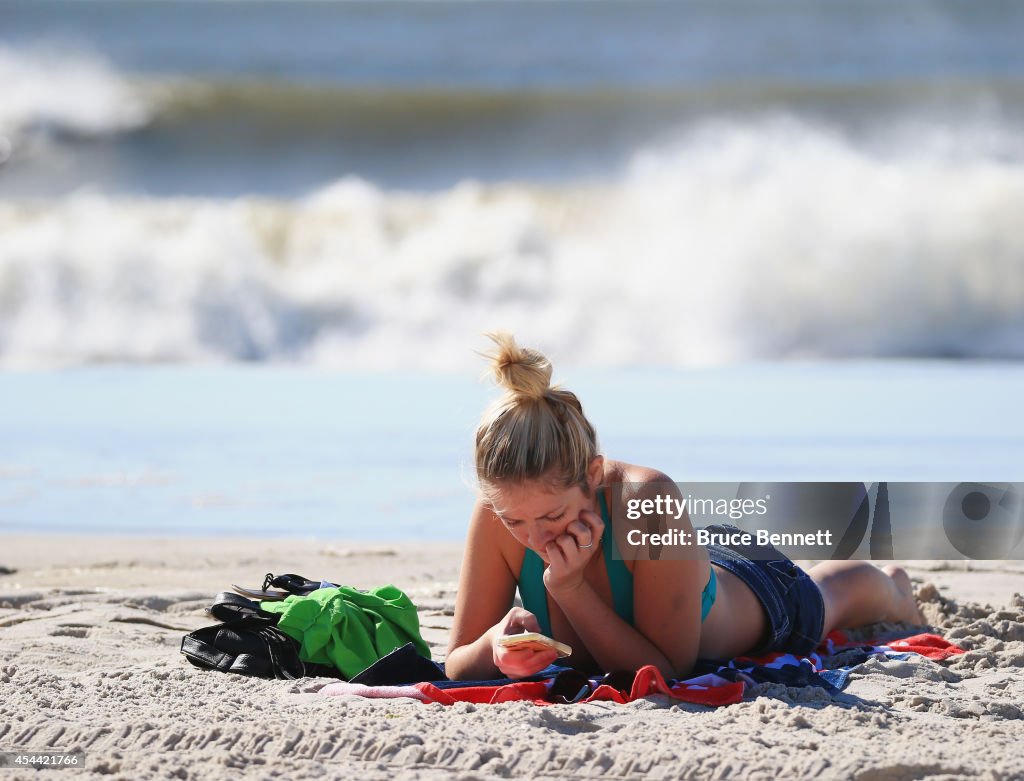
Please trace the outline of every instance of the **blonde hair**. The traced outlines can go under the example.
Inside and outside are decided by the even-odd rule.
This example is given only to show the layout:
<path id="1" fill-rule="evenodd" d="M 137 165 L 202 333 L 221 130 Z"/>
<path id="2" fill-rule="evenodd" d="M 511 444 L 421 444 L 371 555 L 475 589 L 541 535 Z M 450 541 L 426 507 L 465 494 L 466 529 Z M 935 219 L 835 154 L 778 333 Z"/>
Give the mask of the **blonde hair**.
<path id="1" fill-rule="evenodd" d="M 511 334 L 495 332 L 486 334 L 496 345 L 496 351 L 483 356 L 489 359 L 494 379 L 506 392 L 485 411 L 477 430 L 475 441 L 475 457 L 478 486 L 484 499 L 491 499 L 497 483 L 544 479 L 562 487 L 579 485 L 588 496 L 587 469 L 598 452 L 597 432 L 585 416 L 578 398 L 570 391 L 551 385 L 552 367 L 550 361 L 539 351 L 518 346 Z"/>

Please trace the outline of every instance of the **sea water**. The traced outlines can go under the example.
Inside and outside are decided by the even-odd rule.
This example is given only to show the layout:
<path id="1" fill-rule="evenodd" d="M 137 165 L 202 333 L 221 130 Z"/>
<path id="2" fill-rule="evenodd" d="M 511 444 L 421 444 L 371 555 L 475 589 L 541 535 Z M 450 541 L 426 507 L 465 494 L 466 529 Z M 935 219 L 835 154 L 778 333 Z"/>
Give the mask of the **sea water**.
<path id="1" fill-rule="evenodd" d="M 1024 233 L 1018 228 L 1024 196 L 1024 3 L 951 0 L 750 2 L 746 0 L 481 2 L 134 0 L 0 0 L 0 366 L 45 367 L 103 363 L 272 362 L 363 370 L 470 370 L 477 333 L 507 327 L 561 359 L 593 366 L 688 366 L 777 359 L 904 357 L 1018 359 L 1024 356 Z"/>
<path id="2" fill-rule="evenodd" d="M 430 1 L 0 0 L 0 471 L 0 529 L 9 530 L 305 535 L 367 539 L 458 539 L 472 504 L 471 434 L 490 393 L 477 381 L 485 330 L 503 328 L 552 356 L 557 376 L 580 394 L 610 457 L 658 467 L 677 480 L 1021 480 L 1024 335 L 1024 135 L 1024 4 L 1012 2 L 837 0 Z"/>
<path id="3" fill-rule="evenodd" d="M 974 3 L 967 0 L 838 0 L 824 4 L 801 0 L 588 0 L 454 0 L 256 0 L 3 0 L 0 4 L 0 74 L 9 87 L 0 109 L 0 132 L 9 138 L 12 153 L 0 192 L 59 193 L 84 183 L 121 192 L 229 197 L 247 192 L 298 197 L 348 174 L 388 189 L 447 189 L 462 180 L 519 181 L 615 180 L 642 149 L 654 154 L 695 143 L 693 133 L 712 121 L 754 139 L 771 131 L 771 118 L 791 118 L 796 142 L 828 141 L 883 158 L 941 157 L 946 144 L 977 161 L 1012 146 L 1012 123 L 1021 118 L 1024 10 L 1013 0 Z"/>
<path id="4" fill-rule="evenodd" d="M 347 373 L 287 367 L 107 368 L 5 374 L 0 380 L 0 531 L 283 536 L 363 540 L 457 540 L 463 537 L 474 499 L 472 438 L 479 416 L 495 390 L 472 375 Z M 560 374 L 581 398 L 609 457 L 658 468 L 680 483 L 724 481 L 1021 481 L 1024 464 L 1024 366 L 997 363 L 875 362 L 763 364 L 691 370 L 568 369 Z"/>

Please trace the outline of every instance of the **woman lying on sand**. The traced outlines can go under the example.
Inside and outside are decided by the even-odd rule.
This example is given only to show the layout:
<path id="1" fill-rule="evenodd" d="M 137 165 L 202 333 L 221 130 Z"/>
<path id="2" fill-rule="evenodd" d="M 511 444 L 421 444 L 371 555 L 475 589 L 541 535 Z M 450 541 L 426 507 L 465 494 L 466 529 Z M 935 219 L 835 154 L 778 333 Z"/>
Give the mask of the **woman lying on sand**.
<path id="1" fill-rule="evenodd" d="M 845 560 L 821 562 L 806 572 L 768 547 L 780 560 L 753 560 L 738 550 L 719 545 L 707 546 L 708 555 L 688 560 L 625 560 L 615 554 L 609 518 L 622 516 L 611 485 L 655 484 L 679 493 L 669 477 L 654 469 L 612 460 L 599 454 L 596 434 L 574 393 L 551 385 L 552 364 L 538 351 L 518 347 L 510 335 L 493 334 L 498 351 L 490 357 L 495 376 L 507 393 L 486 412 L 476 433 L 475 459 L 480 495 L 471 519 L 445 673 L 453 679 L 488 679 L 500 673 L 514 678 L 532 675 L 556 660 L 556 651 L 498 646 L 498 637 L 523 631 L 542 632 L 573 647 L 572 665 L 585 670 L 619 671 L 654 665 L 669 679 L 687 675 L 698 658 L 727 658 L 776 650 L 809 652 L 833 629 L 882 621 L 922 623 L 907 573 L 900 567 L 877 568 L 869 562 Z M 512 607 L 518 585 L 525 607 Z M 694 532 L 685 514 L 678 529 Z"/>

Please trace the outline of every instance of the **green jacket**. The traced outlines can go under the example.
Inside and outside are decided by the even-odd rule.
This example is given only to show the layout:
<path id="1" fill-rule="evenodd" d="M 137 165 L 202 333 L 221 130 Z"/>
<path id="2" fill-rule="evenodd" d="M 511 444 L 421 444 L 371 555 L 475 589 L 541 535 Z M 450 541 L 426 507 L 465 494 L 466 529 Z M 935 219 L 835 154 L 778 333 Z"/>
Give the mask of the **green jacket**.
<path id="1" fill-rule="evenodd" d="M 282 601 L 263 601 L 260 605 L 263 610 L 281 614 L 277 628 L 300 643 L 299 657 L 305 662 L 333 665 L 347 678 L 351 678 L 393 650 L 411 641 L 421 656 L 430 659 L 430 651 L 420 634 L 416 607 L 405 593 L 393 585 L 386 585 L 369 591 L 363 591 L 346 586 L 319 589 L 306 596 L 290 596 Z"/>

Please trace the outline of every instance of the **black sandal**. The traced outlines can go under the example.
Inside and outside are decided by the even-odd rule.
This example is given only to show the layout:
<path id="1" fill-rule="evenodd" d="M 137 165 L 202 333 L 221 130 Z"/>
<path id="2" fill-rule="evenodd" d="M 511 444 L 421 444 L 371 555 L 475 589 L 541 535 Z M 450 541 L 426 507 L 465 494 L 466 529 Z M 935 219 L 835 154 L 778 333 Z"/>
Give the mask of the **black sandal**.
<path id="1" fill-rule="evenodd" d="M 283 590 L 291 594 L 304 596 L 321 587 L 321 581 L 313 581 L 300 575 L 294 574 L 286 574 L 275 576 L 271 573 L 267 573 L 263 583 L 263 590 L 267 591 L 272 587 Z"/>
<path id="2" fill-rule="evenodd" d="M 269 619 L 275 624 L 279 618 L 279 614 L 269 612 L 261 609 L 258 602 L 230 592 L 221 592 L 207 610 L 208 613 L 218 620 L 224 622 L 251 617 L 257 617 Z"/>

